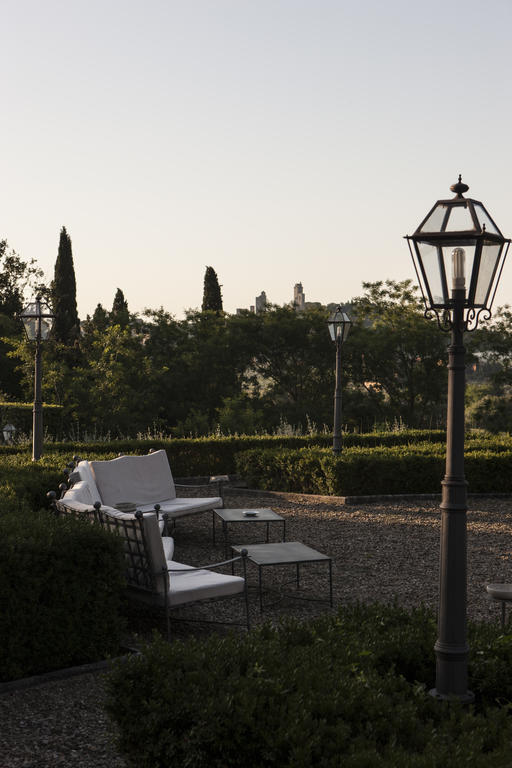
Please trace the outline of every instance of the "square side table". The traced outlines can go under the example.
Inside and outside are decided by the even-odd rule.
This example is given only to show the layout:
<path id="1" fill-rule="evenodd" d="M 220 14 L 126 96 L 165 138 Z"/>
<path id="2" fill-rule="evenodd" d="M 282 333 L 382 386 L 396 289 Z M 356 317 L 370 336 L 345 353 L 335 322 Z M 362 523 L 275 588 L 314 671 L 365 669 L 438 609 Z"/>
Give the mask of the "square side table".
<path id="1" fill-rule="evenodd" d="M 262 523 L 266 523 L 266 536 L 265 541 L 269 543 L 269 528 L 271 522 L 282 522 L 282 540 L 286 541 L 286 519 L 269 508 L 251 509 L 247 508 L 233 509 L 221 508 L 212 510 L 212 533 L 213 543 L 216 544 L 216 521 L 217 517 L 221 521 L 226 554 L 228 551 L 228 525 L 232 523 L 252 523 L 250 524 Z"/>
<path id="2" fill-rule="evenodd" d="M 329 573 L 329 603 L 332 608 L 333 602 L 332 575 L 332 558 L 309 547 L 300 542 L 282 542 L 251 545 L 232 545 L 231 550 L 239 555 L 242 549 L 246 549 L 248 554 L 248 560 L 258 566 L 258 584 L 260 608 L 260 612 L 263 612 L 262 587 L 262 569 L 267 566 L 278 565 L 296 565 L 296 585 L 298 590 L 300 586 L 300 566 L 309 563 L 327 563 Z"/>

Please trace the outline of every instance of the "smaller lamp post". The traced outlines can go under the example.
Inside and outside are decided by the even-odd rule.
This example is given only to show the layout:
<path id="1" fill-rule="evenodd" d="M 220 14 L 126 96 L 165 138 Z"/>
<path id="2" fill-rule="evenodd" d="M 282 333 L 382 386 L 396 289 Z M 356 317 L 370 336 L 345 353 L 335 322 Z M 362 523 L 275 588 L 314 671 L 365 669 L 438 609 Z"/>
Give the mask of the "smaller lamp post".
<path id="1" fill-rule="evenodd" d="M 342 309 L 340 304 L 328 320 L 328 326 L 331 338 L 336 343 L 336 375 L 335 384 L 334 407 L 333 452 L 339 454 L 342 448 L 342 431 L 341 427 L 342 421 L 342 398 L 341 375 L 341 348 L 349 333 L 351 325 L 351 321 L 348 316 Z"/>
<path id="2" fill-rule="evenodd" d="M 9 443 L 12 441 L 14 434 L 16 430 L 15 426 L 11 424 L 5 424 L 2 430 L 4 441 L 5 443 Z"/>
<path id="3" fill-rule="evenodd" d="M 43 444 L 43 429 L 41 383 L 42 376 L 41 359 L 41 341 L 47 340 L 52 328 L 54 317 L 47 303 L 41 300 L 39 294 L 34 301 L 26 306 L 20 315 L 29 341 L 35 341 L 36 346 L 35 357 L 33 428 L 33 450 L 32 461 L 40 460 Z"/>

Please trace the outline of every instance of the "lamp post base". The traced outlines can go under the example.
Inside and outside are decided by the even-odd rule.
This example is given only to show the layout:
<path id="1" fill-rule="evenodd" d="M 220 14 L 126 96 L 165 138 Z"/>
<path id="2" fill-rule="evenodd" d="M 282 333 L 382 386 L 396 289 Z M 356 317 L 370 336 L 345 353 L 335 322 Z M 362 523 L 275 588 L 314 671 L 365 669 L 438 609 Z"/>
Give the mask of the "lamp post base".
<path id="1" fill-rule="evenodd" d="M 429 695 L 439 701 L 457 701 L 467 705 L 473 703 L 475 699 L 474 693 L 468 690 L 465 694 L 447 694 L 439 693 L 436 688 L 429 689 Z"/>

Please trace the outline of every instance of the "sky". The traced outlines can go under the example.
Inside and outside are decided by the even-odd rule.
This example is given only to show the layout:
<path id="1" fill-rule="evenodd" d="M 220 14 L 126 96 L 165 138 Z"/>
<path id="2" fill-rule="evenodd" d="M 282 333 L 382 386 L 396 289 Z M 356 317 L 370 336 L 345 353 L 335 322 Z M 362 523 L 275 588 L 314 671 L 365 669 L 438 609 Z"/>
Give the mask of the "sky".
<path id="1" fill-rule="evenodd" d="M 79 315 L 83 320 L 100 303 L 110 310 L 117 287 L 122 289 L 132 312 L 162 308 L 179 318 L 190 308 L 200 308 L 206 265 L 216 269 L 226 312 L 249 306 L 263 289 L 271 303 L 283 304 L 292 300 L 294 283 L 302 282 L 307 301 L 343 302 L 361 294 L 363 281 L 415 279 L 404 234 L 411 234 L 437 200 L 453 196 L 449 189 L 461 173 L 471 197 L 482 201 L 506 237 L 512 236 L 512 126 L 510 34 L 512 15 L 511 0 L 431 0 L 428 4 L 410 0 L 6 0 L 0 0 L 0 236 L 24 259 L 36 259 L 48 280 L 52 279 L 62 225 L 72 238 Z M 495 304 L 512 303 L 512 259 L 505 267 Z"/>

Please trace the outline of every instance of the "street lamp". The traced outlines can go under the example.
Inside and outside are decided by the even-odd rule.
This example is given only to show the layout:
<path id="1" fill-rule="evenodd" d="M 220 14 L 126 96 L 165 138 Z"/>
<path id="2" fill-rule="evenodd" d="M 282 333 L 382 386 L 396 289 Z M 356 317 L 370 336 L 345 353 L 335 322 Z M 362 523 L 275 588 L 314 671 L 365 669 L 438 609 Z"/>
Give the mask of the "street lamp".
<path id="1" fill-rule="evenodd" d="M 476 329 L 481 315 L 488 320 L 510 242 L 502 234 L 481 202 L 463 197 L 469 188 L 459 177 L 458 183 L 450 186 L 455 198 L 437 201 L 412 236 L 406 236 L 425 304 L 425 317 L 435 316 L 441 329 L 452 333 L 449 347 L 447 424 L 446 472 L 442 485 L 441 520 L 440 585 L 438 624 L 438 638 L 435 645 L 436 661 L 436 686 L 430 694 L 442 699 L 455 697 L 463 701 L 471 701 L 474 695 L 468 690 L 467 667 L 468 654 L 466 609 L 467 593 L 466 517 L 467 507 L 467 485 L 464 474 L 464 443 L 465 349 L 463 345 L 463 333 Z"/>
<path id="2" fill-rule="evenodd" d="M 5 424 L 2 430 L 4 441 L 7 444 L 11 442 L 16 431 L 16 427 L 11 424 Z"/>
<path id="3" fill-rule="evenodd" d="M 341 305 L 338 305 L 337 309 L 330 317 L 328 321 L 328 326 L 331 338 L 336 343 L 336 375 L 335 384 L 334 409 L 333 453 L 340 454 L 342 447 L 342 431 L 341 427 L 342 401 L 341 374 L 341 348 L 349 333 L 351 325 L 351 321 L 348 316 L 342 309 Z"/>
<path id="4" fill-rule="evenodd" d="M 28 339 L 36 342 L 35 361 L 34 390 L 33 425 L 33 450 L 32 461 L 39 460 L 42 454 L 43 440 L 43 427 L 41 385 L 42 370 L 41 365 L 41 342 L 48 339 L 53 323 L 54 317 L 47 303 L 38 295 L 35 300 L 24 308 L 20 316 L 23 322 Z"/>

